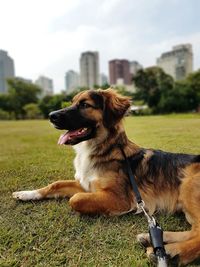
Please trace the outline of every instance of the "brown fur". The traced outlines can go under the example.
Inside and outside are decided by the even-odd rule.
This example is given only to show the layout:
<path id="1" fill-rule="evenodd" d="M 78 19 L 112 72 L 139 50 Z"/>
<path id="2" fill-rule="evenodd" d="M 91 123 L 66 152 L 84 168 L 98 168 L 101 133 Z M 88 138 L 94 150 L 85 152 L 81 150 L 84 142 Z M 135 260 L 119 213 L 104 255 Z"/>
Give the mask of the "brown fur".
<path id="1" fill-rule="evenodd" d="M 185 232 L 165 232 L 164 237 L 166 252 L 172 257 L 179 255 L 181 263 L 186 264 L 191 261 L 200 256 L 200 167 L 199 158 L 191 155 L 175 154 L 168 153 L 141 148 L 129 140 L 126 135 L 123 126 L 122 119 L 130 106 L 130 101 L 128 97 L 124 97 L 118 94 L 112 89 L 107 90 L 87 91 L 79 93 L 74 99 L 72 106 L 77 106 L 82 101 L 94 106 L 80 111 L 82 116 L 87 119 L 93 119 L 96 123 L 96 136 L 89 140 L 83 142 L 74 146 L 77 154 L 74 164 L 76 169 L 76 180 L 71 181 L 58 181 L 43 188 L 36 191 L 41 195 L 40 199 L 56 197 L 70 197 L 69 202 L 72 208 L 80 213 L 95 214 L 119 215 L 136 209 L 136 202 L 127 173 L 124 158 L 118 145 L 122 146 L 127 158 L 133 159 L 133 171 L 136 177 L 141 195 L 146 204 L 147 208 L 152 215 L 155 210 L 163 210 L 171 213 L 181 209 L 185 214 L 187 219 L 192 226 L 191 231 Z M 140 240 L 144 239 L 150 243 L 148 234 L 142 234 L 137 238 Z M 143 152 L 143 157 L 137 163 L 137 155 Z M 18 193 L 17 198 L 23 199 Z M 87 177 L 82 177 L 84 173 Z"/>

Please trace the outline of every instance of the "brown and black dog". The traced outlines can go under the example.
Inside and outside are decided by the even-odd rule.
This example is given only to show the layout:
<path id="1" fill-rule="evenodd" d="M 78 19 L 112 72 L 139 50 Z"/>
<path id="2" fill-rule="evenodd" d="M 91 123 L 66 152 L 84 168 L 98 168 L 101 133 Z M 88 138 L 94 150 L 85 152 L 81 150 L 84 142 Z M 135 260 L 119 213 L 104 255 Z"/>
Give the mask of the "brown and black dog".
<path id="1" fill-rule="evenodd" d="M 68 131 L 59 138 L 59 144 L 73 145 L 76 152 L 76 156 L 74 161 L 75 171 L 75 180 L 66 180 L 58 181 L 40 189 L 29 191 L 21 191 L 13 193 L 14 198 L 26 201 L 29 200 L 36 200 L 48 198 L 67 197 L 72 208 L 77 211 L 84 214 L 95 214 L 118 215 L 137 210 L 135 197 L 133 193 L 127 172 L 125 160 L 119 145 L 123 148 L 125 154 L 131 163 L 132 170 L 135 175 L 140 192 L 151 215 L 156 210 L 164 210 L 170 212 L 183 211 L 188 221 L 192 226 L 191 231 L 179 232 L 164 232 L 164 239 L 166 252 L 172 257 L 179 255 L 181 263 L 186 264 L 200 256 L 200 155 L 193 155 L 169 153 L 156 150 L 141 148 L 128 139 L 124 130 L 122 119 L 126 113 L 130 106 L 130 98 L 119 95 L 112 89 L 106 90 L 90 90 L 82 92 L 75 96 L 71 107 L 63 109 L 50 113 L 50 119 L 55 128 Z M 149 238 L 148 234 L 142 234 L 138 236 L 138 240 L 149 242 Z M 148 248 L 149 254 L 152 250 Z"/>

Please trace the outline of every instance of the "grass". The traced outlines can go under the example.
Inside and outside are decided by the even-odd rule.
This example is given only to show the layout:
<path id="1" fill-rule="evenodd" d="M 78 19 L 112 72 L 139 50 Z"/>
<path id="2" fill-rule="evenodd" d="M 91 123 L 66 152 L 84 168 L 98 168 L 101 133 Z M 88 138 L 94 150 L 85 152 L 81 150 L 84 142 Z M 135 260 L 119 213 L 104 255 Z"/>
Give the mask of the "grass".
<path id="1" fill-rule="evenodd" d="M 58 266 L 133 266 L 140 267 L 151 266 L 143 250 L 136 242 L 135 235 L 148 229 L 145 218 L 141 215 L 134 216 L 130 214 L 119 217 L 108 218 L 101 216 L 90 217 L 86 216 L 80 216 L 71 210 L 66 200 L 52 200 L 24 203 L 13 200 L 11 196 L 12 191 L 27 189 L 34 189 L 48 184 L 59 179 L 71 179 L 74 173 L 72 163 L 74 155 L 72 148 L 63 146 L 57 146 L 56 143 L 60 132 L 53 129 L 47 121 L 8 121 L 0 122 L 0 266 L 18 266 L 22 267 L 39 266 L 51 267 Z M 157 148 L 169 151 L 200 154 L 200 115 L 171 115 L 169 116 L 128 117 L 125 121 L 128 136 L 138 144 L 145 147 Z M 165 230 L 182 230 L 189 229 L 189 225 L 186 223 L 183 215 L 157 215 L 158 220 Z M 192 266 L 200 266 L 200 265 L 188 265 Z"/>

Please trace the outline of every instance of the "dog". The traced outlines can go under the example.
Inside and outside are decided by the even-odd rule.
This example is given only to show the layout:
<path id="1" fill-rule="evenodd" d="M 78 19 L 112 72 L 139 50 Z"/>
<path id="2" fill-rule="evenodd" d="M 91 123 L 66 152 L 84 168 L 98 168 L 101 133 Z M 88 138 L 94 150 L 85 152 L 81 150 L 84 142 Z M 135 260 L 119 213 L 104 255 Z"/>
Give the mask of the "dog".
<path id="1" fill-rule="evenodd" d="M 192 226 L 190 231 L 178 232 L 164 232 L 163 236 L 166 252 L 171 258 L 178 256 L 182 264 L 187 264 L 200 256 L 200 155 L 176 154 L 150 149 L 144 149 L 129 140 L 126 135 L 123 125 L 123 119 L 131 105 L 130 99 L 117 93 L 114 89 L 83 91 L 75 96 L 70 107 L 49 113 L 50 119 L 56 129 L 67 130 L 58 140 L 58 144 L 72 145 L 76 152 L 76 156 L 74 160 L 75 171 L 75 180 L 65 180 L 57 181 L 43 188 L 35 190 L 14 192 L 13 197 L 22 201 L 39 200 L 47 198 L 67 197 L 72 208 L 82 214 L 93 214 L 118 215 L 137 211 L 137 205 L 134 193 L 131 186 L 122 149 L 129 160 L 138 185 L 139 190 L 149 212 L 151 214 L 158 210 L 173 213 L 177 211 L 183 211 L 187 220 Z M 147 253 L 151 255 L 150 239 L 148 234 L 144 233 L 137 236 L 140 242 L 148 244 Z"/>

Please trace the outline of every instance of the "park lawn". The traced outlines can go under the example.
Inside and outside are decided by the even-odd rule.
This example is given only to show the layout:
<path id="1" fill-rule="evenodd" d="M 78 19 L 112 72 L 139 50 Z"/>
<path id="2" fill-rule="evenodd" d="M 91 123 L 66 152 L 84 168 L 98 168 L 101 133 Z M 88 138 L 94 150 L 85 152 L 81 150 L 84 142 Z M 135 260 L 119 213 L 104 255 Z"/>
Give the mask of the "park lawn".
<path id="1" fill-rule="evenodd" d="M 80 216 L 71 210 L 66 200 L 50 200 L 24 203 L 15 201 L 11 196 L 12 192 L 18 190 L 33 189 L 44 186 L 59 179 L 71 179 L 74 173 L 72 162 L 74 155 L 73 149 L 69 147 L 56 145 L 60 132 L 52 128 L 48 121 L 0 121 L 0 266 L 18 266 L 23 267 L 38 266 L 90 266 L 152 266 L 147 259 L 143 249 L 136 243 L 135 235 L 148 230 L 145 218 L 141 215 L 128 214 L 120 217 L 86 216 Z M 200 115 L 184 115 L 127 117 L 125 121 L 128 137 L 136 143 L 144 147 L 160 149 L 177 152 L 200 154 Z M 189 229 L 189 225 L 186 223 L 183 215 L 157 215 L 158 220 L 165 230 L 172 230 L 176 231 Z M 190 266 L 200 266 L 198 263 Z"/>

